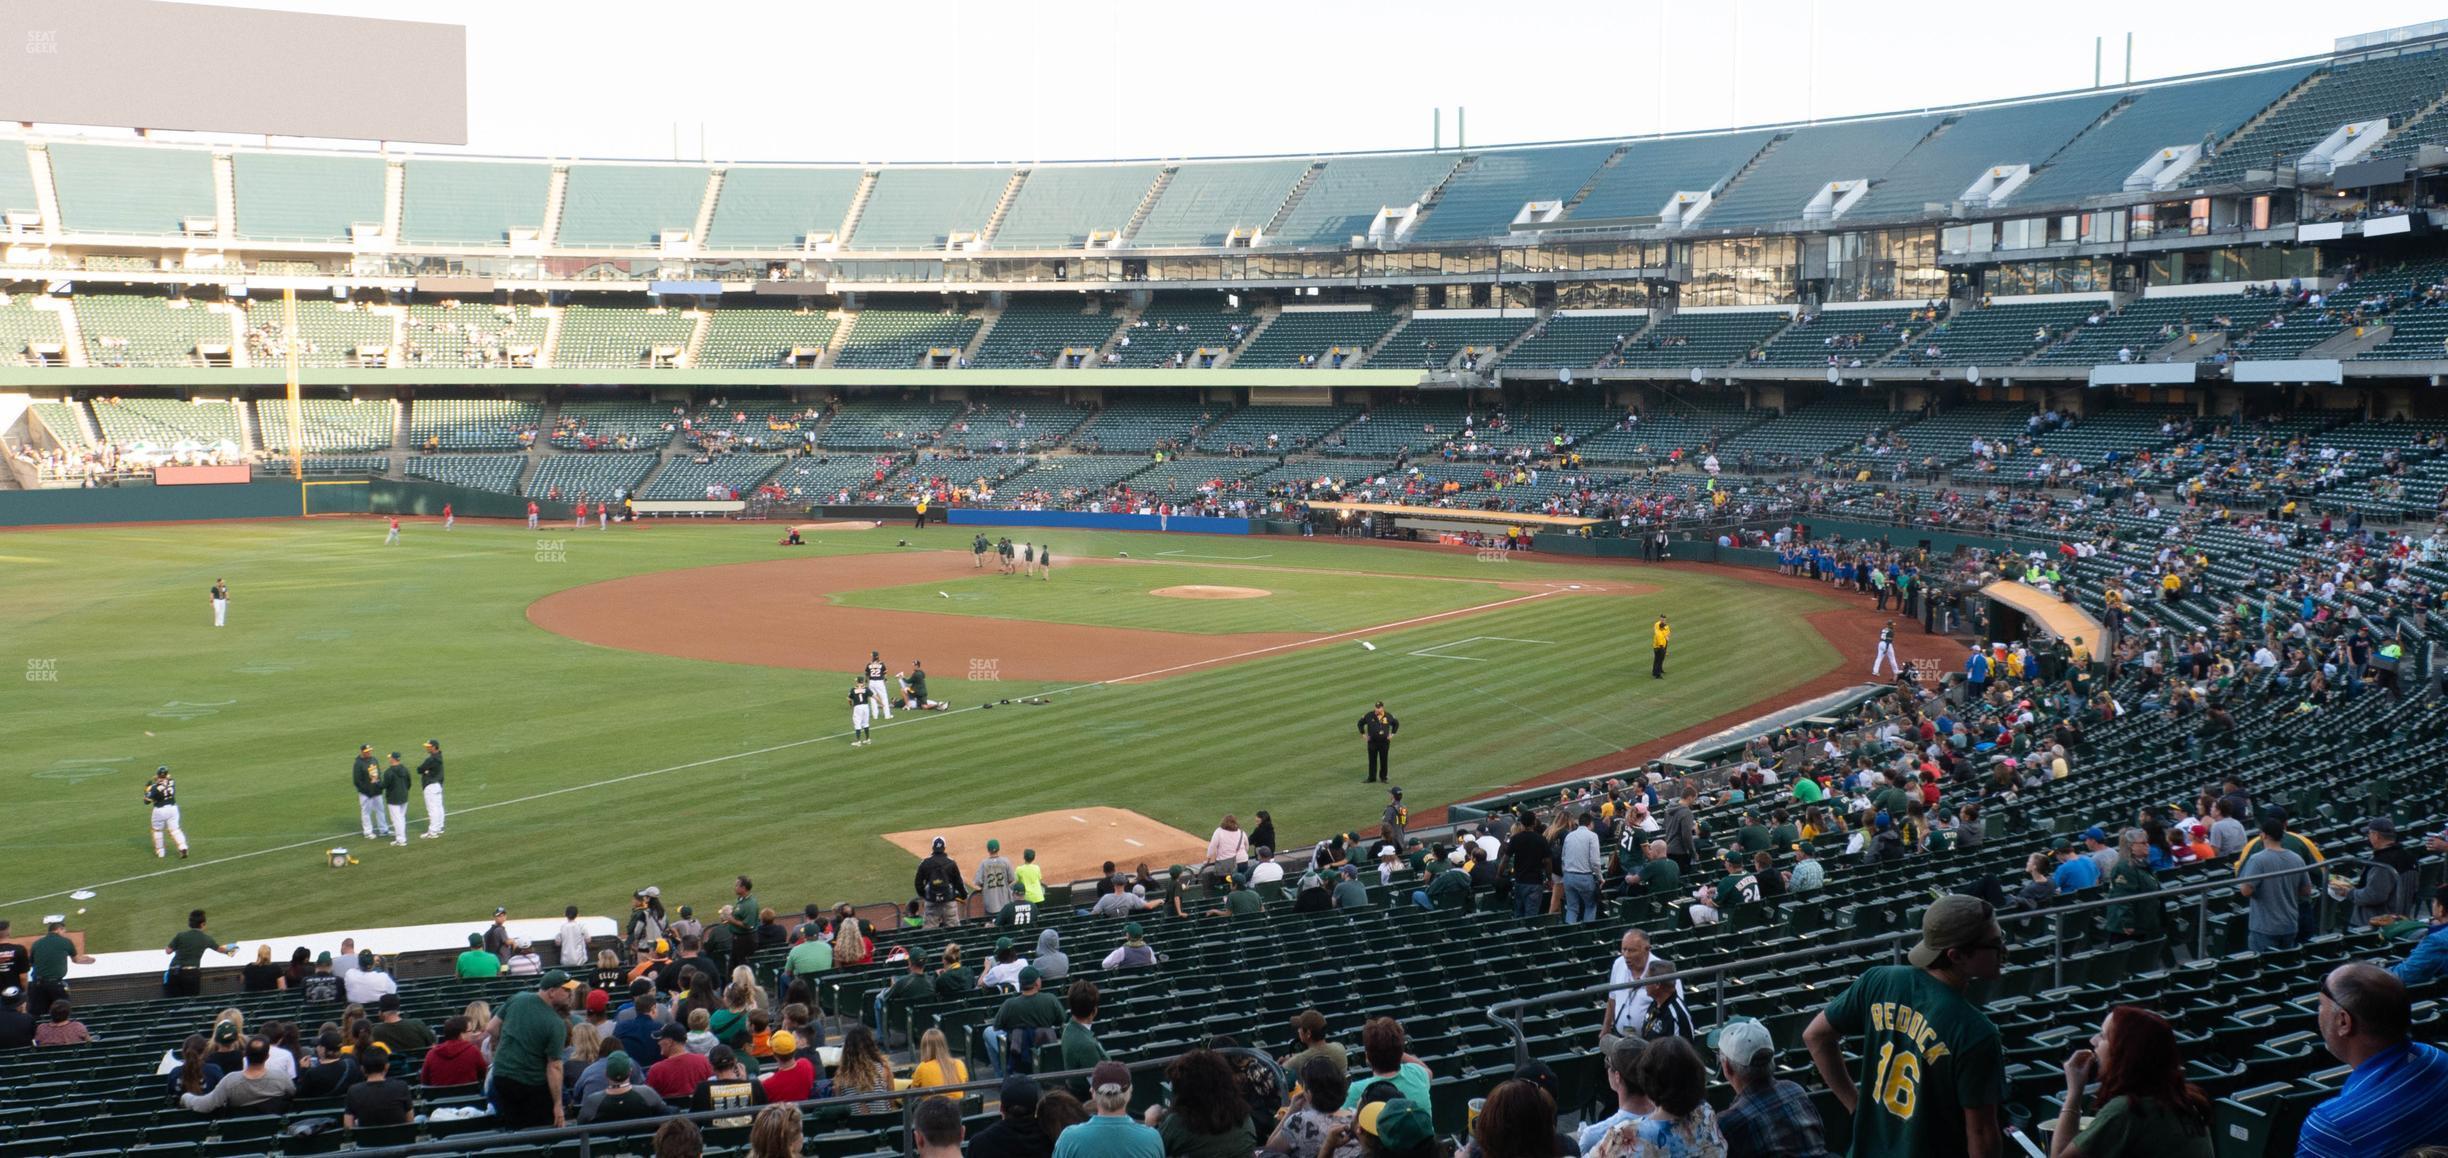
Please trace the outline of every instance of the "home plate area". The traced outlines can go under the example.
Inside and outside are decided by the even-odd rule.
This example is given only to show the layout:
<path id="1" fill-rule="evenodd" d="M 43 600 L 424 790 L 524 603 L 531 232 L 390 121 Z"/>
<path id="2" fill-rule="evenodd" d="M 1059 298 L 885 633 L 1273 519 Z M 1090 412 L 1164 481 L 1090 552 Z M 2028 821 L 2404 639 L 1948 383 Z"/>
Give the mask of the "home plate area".
<path id="1" fill-rule="evenodd" d="M 1411 656 L 1444 660 L 1457 660 L 1469 662 L 1490 662 L 1492 657 L 1483 654 L 1490 651 L 1516 649 L 1523 645 L 1540 646 L 1552 646 L 1551 641 L 1489 636 L 1473 636 L 1405 653 Z M 1472 651 L 1484 653 L 1479 655 L 1455 654 L 1456 651 Z"/>
<path id="2" fill-rule="evenodd" d="M 984 856 L 988 839 L 999 840 L 1002 854 L 1018 866 L 1024 849 L 1034 849 L 1046 881 L 1077 881 L 1099 876 L 1103 861 L 1111 859 L 1127 871 L 1141 861 L 1160 871 L 1173 864 L 1195 865 L 1205 859 L 1207 840 L 1130 810 L 1110 807 L 1084 807 L 1034 813 L 990 822 L 884 834 L 883 839 L 919 859 L 929 856 L 933 839 L 944 838 L 949 856 L 969 870 Z"/>

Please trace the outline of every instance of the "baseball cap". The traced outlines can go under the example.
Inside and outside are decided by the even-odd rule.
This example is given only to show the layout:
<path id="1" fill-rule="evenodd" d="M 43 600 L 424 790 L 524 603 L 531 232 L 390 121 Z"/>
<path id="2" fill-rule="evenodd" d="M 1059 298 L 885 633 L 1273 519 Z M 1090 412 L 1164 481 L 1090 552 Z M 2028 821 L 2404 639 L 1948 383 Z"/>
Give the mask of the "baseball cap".
<path id="1" fill-rule="evenodd" d="M 494 912 L 494 916 L 498 917 L 507 915 L 506 906 L 497 906 Z"/>
<path id="2" fill-rule="evenodd" d="M 1426 1108 L 1405 1098 L 1395 1098 L 1363 1107 L 1358 1117 L 1358 1124 L 1364 1132 L 1375 1135 L 1386 1149 L 1398 1151 L 1407 1150 L 1427 1142 L 1433 1137 L 1433 1122 Z"/>
<path id="3" fill-rule="evenodd" d="M 235 1041 L 238 1037 L 238 1029 L 235 1022 L 227 1020 L 221 1020 L 214 1026 L 213 1041 L 224 1043 Z"/>
<path id="4" fill-rule="evenodd" d="M 1014 947 L 1014 942 L 1012 938 L 1008 936 L 1002 936 L 997 939 L 996 946 L 996 951 L 999 952 L 1010 949 Z"/>
<path id="5" fill-rule="evenodd" d="M 1645 1049 L 1647 1042 L 1638 1036 L 1610 1036 L 1602 1048 L 1602 1057 L 1608 1067 L 1616 1066 L 1618 1057 L 1628 1051 L 1636 1057 Z"/>
<path id="6" fill-rule="evenodd" d="M 679 916 L 684 919 L 693 918 L 693 906 L 684 904 L 679 907 Z"/>
<path id="7" fill-rule="evenodd" d="M 986 843 L 986 848 L 989 853 L 999 852 L 1000 847 L 999 840 L 993 839 L 989 839 Z"/>
<path id="8" fill-rule="evenodd" d="M 157 776 L 166 775 L 171 771 L 167 764 L 158 766 L 155 773 Z"/>
<path id="9" fill-rule="evenodd" d="M 1939 960 L 1945 950 L 2003 941 L 2002 935 L 1989 904 L 1975 897 L 1952 895 L 1936 900 L 1923 914 L 1921 939 L 1907 956 L 1913 966 L 1925 968 Z"/>
<path id="10" fill-rule="evenodd" d="M 1378 853 L 1378 859 L 1396 859 L 1399 855 L 1398 851 L 1392 844 L 1380 845 Z"/>
<path id="11" fill-rule="evenodd" d="M 1131 1078 L 1128 1068 L 1119 1062 L 1108 1060 L 1097 1064 L 1092 1071 L 1091 1082 L 1092 1091 L 1096 1093 L 1118 1093 L 1131 1088 Z"/>
<path id="12" fill-rule="evenodd" d="M 1772 1036 L 1765 1025 L 1755 1020 L 1730 1022 L 1717 1033 L 1717 1047 L 1721 1057 L 1727 1062 L 1738 1067 L 1746 1067 L 1758 1061 L 1763 1053 L 1773 1053 L 1774 1047 Z"/>
<path id="13" fill-rule="evenodd" d="M 609 1003 L 609 991 L 597 989 L 589 992 L 585 1000 L 585 1010 L 589 1013 L 598 1013 L 607 1011 Z"/>
<path id="14" fill-rule="evenodd" d="M 652 898 L 659 899 L 660 895 L 660 889 L 656 886 L 649 886 L 638 891 L 635 895 L 640 898 Z"/>
<path id="15" fill-rule="evenodd" d="M 615 1081 L 626 1080 L 633 1071 L 634 1063 L 629 1054 L 622 1050 L 614 1050 L 606 1060 L 606 1076 Z"/>
<path id="16" fill-rule="evenodd" d="M 1021 969 L 1017 975 L 1019 984 L 1024 987 L 1041 982 L 1043 978 L 1042 972 L 1032 965 Z"/>
<path id="17" fill-rule="evenodd" d="M 483 940 L 482 934 L 478 933 L 470 933 L 467 937 L 467 943 L 471 948 L 480 947 Z"/>
<path id="18" fill-rule="evenodd" d="M 670 953 L 670 943 L 667 939 L 659 938 L 654 943 L 654 952 L 659 955 Z"/>
<path id="19" fill-rule="evenodd" d="M 2376 832 L 2389 837 L 2395 837 L 2398 832 L 2396 824 L 2391 817 L 2379 816 L 2366 821 L 2361 827 L 2360 831 L 2367 833 Z"/>
<path id="20" fill-rule="evenodd" d="M 777 1055 L 794 1054 L 798 1047 L 797 1035 L 787 1030 L 778 1030 L 769 1035 L 767 1044 L 770 1051 Z"/>
<path id="21" fill-rule="evenodd" d="M 22 996 L 24 991 L 19 986 L 9 986 L 0 990 L 0 1002 L 13 1003 Z"/>
<path id="22" fill-rule="evenodd" d="M 932 848 L 934 852 L 940 853 L 946 850 L 946 840 L 942 836 L 938 836 L 932 839 Z"/>
<path id="23" fill-rule="evenodd" d="M 1031 1076 L 1020 1074 L 1015 1074 L 1005 1078 L 1000 1091 L 1000 1101 L 1006 1110 L 1032 1111 L 1041 1101 L 1042 1089 Z"/>
<path id="24" fill-rule="evenodd" d="M 398 750 L 393 750 L 389 753 L 389 757 L 394 760 L 402 759 L 402 752 Z"/>
<path id="25" fill-rule="evenodd" d="M 1140 923 L 1134 921 L 1126 923 L 1123 930 L 1127 939 L 1140 939 L 1143 935 L 1143 929 Z"/>
<path id="26" fill-rule="evenodd" d="M 544 973 L 541 979 L 541 988 L 550 988 L 576 989 L 581 987 L 581 983 L 569 977 L 567 973 L 558 968 Z"/>
<path id="27" fill-rule="evenodd" d="M 667 1023 L 658 1030 L 656 1035 L 659 1040 L 675 1041 L 685 1043 L 688 1035 L 688 1031 L 685 1026 L 677 1023 Z"/>
<path id="28" fill-rule="evenodd" d="M 325 966 L 329 965 L 334 961 L 331 952 L 325 951 L 318 954 L 316 961 L 317 966 Z"/>
<path id="29" fill-rule="evenodd" d="M 1392 797 L 1399 798 L 1403 795 L 1401 787 L 1390 787 L 1389 792 Z"/>
<path id="30" fill-rule="evenodd" d="M 368 744 L 361 744 L 360 753 L 368 753 L 373 751 L 372 745 Z"/>
<path id="31" fill-rule="evenodd" d="M 1511 1075 L 1512 1079 L 1525 1081 L 1537 1086 L 1548 1093 L 1551 1098 L 1559 1095 L 1560 1080 L 1554 1070 L 1543 1062 L 1531 1061 L 1518 1066 Z"/>
<path id="32" fill-rule="evenodd" d="M 1296 1032 L 1322 1037 L 1326 1029 L 1326 1020 L 1320 1011 L 1313 1008 L 1304 1010 L 1290 1018 L 1290 1025 Z"/>
<path id="33" fill-rule="evenodd" d="M 2085 840 L 2106 843 L 2107 839 L 2105 831 L 2099 826 L 2094 825 L 2086 829 L 2082 835 Z"/>

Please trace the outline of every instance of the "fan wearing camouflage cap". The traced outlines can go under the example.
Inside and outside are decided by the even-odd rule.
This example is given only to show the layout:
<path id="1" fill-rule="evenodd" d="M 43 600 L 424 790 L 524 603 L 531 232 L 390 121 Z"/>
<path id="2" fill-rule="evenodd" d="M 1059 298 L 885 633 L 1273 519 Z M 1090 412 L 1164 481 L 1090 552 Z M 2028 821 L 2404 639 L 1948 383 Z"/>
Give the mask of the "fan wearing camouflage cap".
<path id="1" fill-rule="evenodd" d="M 1971 982 L 1995 977 L 2002 971 L 2006 946 L 1990 905 L 1976 898 L 1948 895 L 1924 912 L 1921 939 L 1909 954 L 1910 965 L 1872 967 L 1814 1018 L 1803 1035 L 1819 1073 L 1839 1102 L 1853 1115 L 1852 1153 L 1886 1155 L 1997 1155 L 2002 1142 L 1999 1109 L 2005 1094 L 2004 1065 L 1999 1031 L 1964 994 Z M 1859 1078 L 1846 1067 L 1842 1043 L 1845 1036 L 1861 1037 Z"/>

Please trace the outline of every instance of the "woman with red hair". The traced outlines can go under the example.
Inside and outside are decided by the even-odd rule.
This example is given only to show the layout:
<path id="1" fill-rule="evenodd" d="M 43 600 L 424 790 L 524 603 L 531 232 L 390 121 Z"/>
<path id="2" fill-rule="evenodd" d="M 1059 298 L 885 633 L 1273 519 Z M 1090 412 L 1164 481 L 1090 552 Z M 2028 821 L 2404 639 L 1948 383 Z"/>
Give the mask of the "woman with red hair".
<path id="1" fill-rule="evenodd" d="M 2184 1080 L 2184 1065 L 2173 1030 L 2161 1016 L 2136 1006 L 2122 1005 L 2111 1008 L 2089 1049 L 2077 1050 L 2064 1065 L 2069 1089 L 2051 1140 L 2049 1158 L 2112 1158 L 2123 1155 L 2143 1155 L 2152 1158 L 2213 1158 L 2209 1098 L 2196 1086 Z M 2096 1078 L 2095 1113 L 2089 1125 L 2078 1129 L 2085 1087 Z"/>

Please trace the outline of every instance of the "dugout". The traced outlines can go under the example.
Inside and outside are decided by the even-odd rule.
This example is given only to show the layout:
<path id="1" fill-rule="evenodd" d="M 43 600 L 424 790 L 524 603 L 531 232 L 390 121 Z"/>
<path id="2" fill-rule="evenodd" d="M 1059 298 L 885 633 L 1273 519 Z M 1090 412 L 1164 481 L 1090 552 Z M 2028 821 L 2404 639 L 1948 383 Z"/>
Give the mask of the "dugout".
<path id="1" fill-rule="evenodd" d="M 2079 641 L 2095 655 L 2101 654 L 2107 632 L 2104 625 L 2074 605 L 2044 590 L 2016 581 L 1996 581 L 1981 587 L 1980 594 L 1986 603 L 1987 619 L 1986 641 L 1992 643 L 2015 643 L 2035 634 L 2052 640 Z"/>

